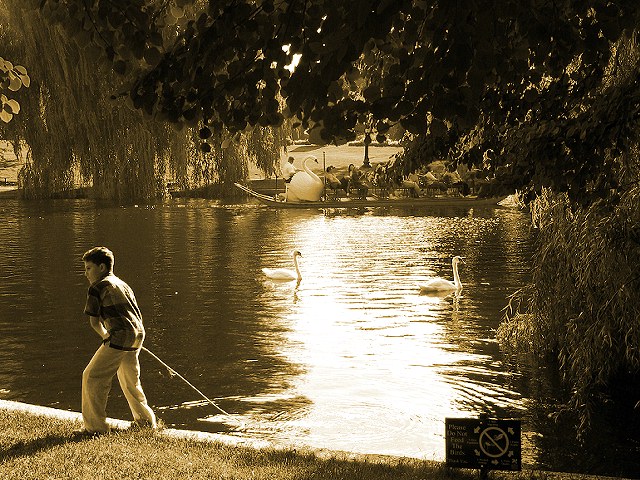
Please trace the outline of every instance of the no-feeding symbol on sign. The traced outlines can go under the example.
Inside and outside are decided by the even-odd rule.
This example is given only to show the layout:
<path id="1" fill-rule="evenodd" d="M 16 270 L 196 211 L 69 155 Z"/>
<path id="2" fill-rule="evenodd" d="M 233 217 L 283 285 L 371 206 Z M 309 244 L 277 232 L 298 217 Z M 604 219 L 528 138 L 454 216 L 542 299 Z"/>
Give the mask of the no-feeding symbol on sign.
<path id="1" fill-rule="evenodd" d="M 445 422 L 446 434 L 446 464 L 452 467 L 503 470 L 521 470 L 521 448 L 520 437 L 521 429 L 519 420 L 477 419 L 454 418 L 446 418 Z"/>

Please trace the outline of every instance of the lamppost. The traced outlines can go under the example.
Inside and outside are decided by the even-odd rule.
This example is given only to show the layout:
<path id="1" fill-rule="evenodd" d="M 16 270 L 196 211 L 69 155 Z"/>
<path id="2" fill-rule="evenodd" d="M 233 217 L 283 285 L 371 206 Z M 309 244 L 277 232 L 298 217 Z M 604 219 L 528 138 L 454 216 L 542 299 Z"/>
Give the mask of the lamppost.
<path id="1" fill-rule="evenodd" d="M 369 128 L 365 129 L 365 134 L 363 142 L 364 144 L 364 152 L 363 167 L 369 168 L 371 167 L 369 159 L 368 152 L 369 144 L 371 143 L 370 130 Z"/>

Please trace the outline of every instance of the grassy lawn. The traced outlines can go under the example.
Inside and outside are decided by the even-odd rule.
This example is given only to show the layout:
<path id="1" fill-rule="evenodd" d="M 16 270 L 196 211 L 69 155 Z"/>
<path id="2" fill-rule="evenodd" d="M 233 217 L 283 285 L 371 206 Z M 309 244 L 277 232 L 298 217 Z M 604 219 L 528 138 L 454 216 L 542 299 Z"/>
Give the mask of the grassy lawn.
<path id="1" fill-rule="evenodd" d="M 0 410 L 0 479 L 134 479 L 250 479 L 279 480 L 298 479 L 409 480 L 447 478 L 466 479 L 476 478 L 471 472 L 457 473 L 452 477 L 447 477 L 445 468 L 440 464 L 415 460 L 356 460 L 336 457 L 322 458 L 312 452 L 231 446 L 212 442 L 169 437 L 148 429 L 121 431 L 93 438 L 74 435 L 73 431 L 80 427 L 80 423 L 23 412 Z"/>
<path id="2" fill-rule="evenodd" d="M 81 426 L 77 421 L 39 415 L 29 412 L 0 409 L 0 479 L 70 479 L 77 480 L 116 479 L 137 479 L 170 480 L 193 479 L 278 480 L 474 480 L 480 477 L 477 470 L 449 469 L 441 463 L 394 457 L 364 456 L 353 457 L 343 454 L 291 449 L 259 449 L 242 446 L 233 446 L 215 442 L 166 436 L 160 431 L 146 429 L 121 431 L 96 437 L 79 436 L 72 432 Z M 557 474 L 528 470 L 520 472 L 489 472 L 488 479 L 531 480 L 598 478 L 579 475 Z"/>

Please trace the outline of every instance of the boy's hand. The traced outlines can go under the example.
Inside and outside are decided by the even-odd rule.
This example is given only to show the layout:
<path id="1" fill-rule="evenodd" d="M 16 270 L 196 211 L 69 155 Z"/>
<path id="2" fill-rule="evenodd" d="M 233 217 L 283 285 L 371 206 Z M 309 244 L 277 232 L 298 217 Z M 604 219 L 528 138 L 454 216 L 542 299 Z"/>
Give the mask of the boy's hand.
<path id="1" fill-rule="evenodd" d="M 110 337 L 109 333 L 104 327 L 99 318 L 90 316 L 89 318 L 91 327 L 97 332 L 103 340 L 108 338 Z"/>

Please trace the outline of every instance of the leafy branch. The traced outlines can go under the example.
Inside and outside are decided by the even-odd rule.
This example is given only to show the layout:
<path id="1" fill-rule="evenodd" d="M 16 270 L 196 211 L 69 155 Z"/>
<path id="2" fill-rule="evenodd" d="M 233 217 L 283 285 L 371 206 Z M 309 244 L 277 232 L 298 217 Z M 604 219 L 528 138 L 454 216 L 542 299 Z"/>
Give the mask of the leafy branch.
<path id="1" fill-rule="evenodd" d="M 18 65 L 14 66 L 11 62 L 0 57 L 0 118 L 3 122 L 8 123 L 20 112 L 20 103 L 14 99 L 7 97 L 3 92 L 5 91 L 16 92 L 23 87 L 28 88 L 30 85 L 30 78 L 25 67 Z"/>

